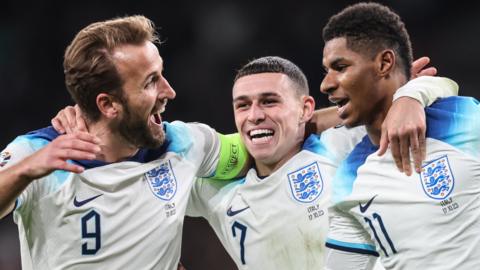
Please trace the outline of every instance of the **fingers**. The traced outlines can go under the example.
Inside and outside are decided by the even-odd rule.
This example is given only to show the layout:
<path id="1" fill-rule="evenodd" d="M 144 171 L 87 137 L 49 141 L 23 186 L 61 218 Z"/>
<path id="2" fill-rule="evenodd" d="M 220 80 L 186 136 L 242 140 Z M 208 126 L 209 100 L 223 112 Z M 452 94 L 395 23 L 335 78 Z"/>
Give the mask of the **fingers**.
<path id="1" fill-rule="evenodd" d="M 388 137 L 388 132 L 385 126 L 386 125 L 382 125 L 382 129 L 380 141 L 379 150 L 377 151 L 377 155 L 380 156 L 381 156 L 387 151 L 388 147 L 388 142 L 389 144 Z"/>
<path id="2" fill-rule="evenodd" d="M 75 131 L 76 127 L 76 123 L 75 108 L 72 106 L 67 106 L 67 107 L 63 109 L 63 114 L 66 124 L 65 122 L 66 126 L 65 127 L 67 134 L 73 133 Z"/>
<path id="3" fill-rule="evenodd" d="M 57 157 L 63 160 L 93 160 L 96 158 L 96 154 L 94 152 L 86 150 L 68 149 L 60 149 L 62 150 L 58 150 Z"/>
<path id="4" fill-rule="evenodd" d="M 422 57 L 412 62 L 411 73 L 412 78 L 416 78 L 418 75 L 418 73 L 430 63 L 430 59 L 427 57 Z"/>
<path id="5" fill-rule="evenodd" d="M 77 133 L 64 135 L 60 136 L 51 143 L 48 148 L 47 158 L 55 162 L 61 161 L 61 163 L 55 166 L 67 166 L 62 163 L 68 160 L 92 160 L 96 158 L 101 149 L 99 145 L 99 139 L 92 135 L 85 132 L 79 132 Z M 68 169 L 72 168 L 70 165 Z"/>
<path id="6" fill-rule="evenodd" d="M 87 127 L 81 111 L 79 106 L 75 104 L 74 108 L 75 112 L 75 116 L 76 128 L 77 131 L 88 132 L 88 128 Z"/>
<path id="7" fill-rule="evenodd" d="M 399 142 L 398 136 L 392 136 L 389 138 L 390 142 L 390 147 L 394 161 L 397 167 L 400 172 L 403 172 L 403 167 L 402 158 L 400 152 L 400 140 Z"/>
<path id="8" fill-rule="evenodd" d="M 410 143 L 411 153 L 413 158 L 415 170 L 417 172 L 419 172 L 423 158 L 422 160 L 422 154 L 420 150 L 419 143 L 419 136 L 416 136 L 412 133 L 410 136 Z"/>
<path id="9" fill-rule="evenodd" d="M 98 137 L 87 132 L 75 132 L 75 133 L 67 135 L 65 136 L 68 138 L 76 138 L 80 140 L 92 143 L 99 145 L 101 141 L 100 140 Z"/>
<path id="10" fill-rule="evenodd" d="M 60 133 L 60 134 L 67 133 L 72 133 L 72 130 L 65 112 L 70 109 L 74 107 L 70 106 L 67 106 L 67 107 L 59 111 L 55 117 L 51 120 L 52 125 L 56 131 Z"/>
<path id="11" fill-rule="evenodd" d="M 400 148 L 400 153 L 401 157 L 400 157 L 403 170 L 404 173 L 409 177 L 412 173 L 411 165 L 410 152 L 410 138 L 408 134 L 404 134 L 399 140 Z"/>
<path id="12" fill-rule="evenodd" d="M 437 69 L 434 67 L 430 67 L 425 69 L 424 69 L 417 73 L 416 77 L 425 76 L 436 76 L 437 74 Z"/>
<path id="13" fill-rule="evenodd" d="M 420 155 L 421 161 L 420 159 L 419 165 L 416 169 L 417 173 L 421 173 L 422 163 L 426 158 L 426 134 L 425 129 L 419 136 L 419 141 Z"/>
<path id="14" fill-rule="evenodd" d="M 85 169 L 81 166 L 64 161 L 64 162 L 57 166 L 58 168 L 58 169 L 75 173 L 82 173 Z"/>
<path id="15" fill-rule="evenodd" d="M 51 120 L 51 123 L 53 127 L 58 133 L 63 134 L 66 132 L 61 122 L 58 118 L 58 113 L 56 117 Z"/>
<path id="16" fill-rule="evenodd" d="M 70 154 L 62 156 L 71 159 L 93 159 L 101 150 L 100 145 L 99 147 L 100 140 L 96 137 L 88 133 L 84 132 L 78 132 L 76 133 L 67 135 L 63 135 L 63 138 L 59 138 L 57 143 L 59 149 L 63 149 L 69 151 L 79 151 L 83 153 L 90 154 L 92 155 L 86 157 L 84 156 L 76 156 L 77 152 L 66 152 Z"/>
<path id="17" fill-rule="evenodd" d="M 435 67 L 431 67 L 427 68 L 426 67 L 430 62 L 430 58 L 428 57 L 421 57 L 413 62 L 412 64 L 411 71 L 411 79 L 416 78 L 422 76 L 436 76 L 437 74 L 437 70 Z"/>

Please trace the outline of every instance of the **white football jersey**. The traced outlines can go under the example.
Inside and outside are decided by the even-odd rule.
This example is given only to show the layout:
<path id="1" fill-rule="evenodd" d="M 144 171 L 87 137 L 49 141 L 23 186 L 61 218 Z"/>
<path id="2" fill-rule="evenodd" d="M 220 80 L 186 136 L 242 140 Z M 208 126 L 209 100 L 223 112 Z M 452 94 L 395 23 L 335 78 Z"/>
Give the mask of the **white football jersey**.
<path id="1" fill-rule="evenodd" d="M 250 170 L 245 178 L 231 183 L 200 178 L 194 185 L 186 215 L 205 217 L 213 228 L 225 248 L 240 269 L 280 270 L 285 269 L 320 269 L 323 265 L 326 234 L 328 230 L 328 215 L 327 210 L 330 203 L 331 181 L 340 158 L 329 150 L 325 143 L 329 144 L 335 141 L 335 145 L 344 146 L 353 145 L 352 140 L 357 140 L 366 134 L 363 127 L 348 132 L 344 127 L 336 130 L 332 129 L 322 134 L 322 142 L 317 135 L 311 135 L 304 143 L 303 150 L 295 155 L 280 168 L 267 177 L 259 178 L 254 168 Z"/>
<path id="2" fill-rule="evenodd" d="M 415 173 L 409 177 L 398 171 L 390 153 L 378 157 L 376 153 L 378 147 L 374 146 L 367 136 L 360 142 L 338 169 L 333 185 L 333 197 L 335 204 L 330 213 L 332 217 L 327 246 L 334 249 L 378 256 L 386 269 L 480 269 L 480 105 L 474 98 L 452 97 L 439 100 L 426 109 L 427 123 L 427 158 L 420 174 Z M 347 269 L 345 265 L 338 265 L 338 269 Z"/>
<path id="3" fill-rule="evenodd" d="M 180 253 L 182 227 L 188 199 L 194 179 L 198 177 L 207 177 L 216 173 L 221 144 L 220 136 L 213 129 L 201 124 L 187 124 L 180 122 L 174 122 L 170 124 L 165 122 L 166 140 L 163 146 L 154 150 L 141 149 L 134 157 L 122 162 L 108 164 L 100 161 L 75 161 L 87 168 L 82 174 L 75 174 L 63 171 L 57 171 L 43 178 L 33 181 L 18 198 L 13 218 L 19 227 L 23 269 L 177 269 Z M 1 163 L 4 169 L 43 147 L 59 135 L 51 128 L 47 128 L 16 138 L 2 153 Z"/>

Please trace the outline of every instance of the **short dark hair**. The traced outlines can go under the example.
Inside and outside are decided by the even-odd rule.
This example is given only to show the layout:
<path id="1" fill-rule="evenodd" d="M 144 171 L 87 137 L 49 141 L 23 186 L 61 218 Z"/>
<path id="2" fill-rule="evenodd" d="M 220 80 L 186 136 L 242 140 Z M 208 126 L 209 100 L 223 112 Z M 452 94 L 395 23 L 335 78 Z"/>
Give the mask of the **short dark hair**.
<path id="1" fill-rule="evenodd" d="M 309 90 L 307 78 L 299 67 L 290 61 L 286 59 L 276 56 L 267 56 L 252 60 L 245 65 L 239 70 L 238 70 L 234 80 L 235 83 L 239 79 L 245 76 L 262 73 L 281 73 L 287 75 L 291 81 L 295 84 L 296 93 L 301 96 L 302 95 L 309 95 Z"/>
<path id="2" fill-rule="evenodd" d="M 93 23 L 81 30 L 75 37 L 66 50 L 64 58 L 64 69 L 66 86 L 71 95 L 74 100 L 80 107 L 88 119 L 96 122 L 100 116 L 100 112 L 96 104 L 96 97 L 103 92 L 114 96 L 123 101 L 123 81 L 115 66 L 112 57 L 113 50 L 119 46 L 128 44 L 135 45 L 140 45 L 147 41 L 154 42 L 158 41 L 153 22 L 146 17 L 145 16 L 130 16 Z"/>
<path id="3" fill-rule="evenodd" d="M 348 48 L 359 53 L 366 53 L 373 57 L 379 52 L 384 49 L 391 49 L 395 52 L 397 60 L 397 65 L 402 68 L 405 75 L 409 78 L 411 77 L 412 49 L 410 39 L 404 24 L 401 19 L 397 14 L 387 7 L 377 3 L 360 3 L 349 6 L 330 18 L 323 30 L 323 38 L 325 43 L 335 38 L 346 37 Z"/>

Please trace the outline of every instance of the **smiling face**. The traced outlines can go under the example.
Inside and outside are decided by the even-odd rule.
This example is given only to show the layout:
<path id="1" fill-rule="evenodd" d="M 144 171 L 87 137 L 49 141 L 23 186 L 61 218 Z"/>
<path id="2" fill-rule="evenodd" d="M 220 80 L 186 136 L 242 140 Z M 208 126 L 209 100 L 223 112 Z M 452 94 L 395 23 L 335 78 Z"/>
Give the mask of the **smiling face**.
<path id="1" fill-rule="evenodd" d="M 151 148 L 160 146 L 163 143 L 165 136 L 162 123 L 161 114 L 165 109 L 168 99 L 173 99 L 176 94 L 162 74 L 163 70 L 163 61 L 159 54 L 158 50 L 154 44 L 150 42 L 146 42 L 141 45 L 124 45 L 117 48 L 113 52 L 112 57 L 116 67 L 123 81 L 123 96 L 121 104 L 122 109 L 119 120 L 113 122 L 113 125 L 126 140 L 137 147 L 147 147 Z"/>
<path id="2" fill-rule="evenodd" d="M 348 48 L 346 38 L 342 37 L 332 39 L 325 44 L 323 55 L 323 64 L 326 70 L 326 74 L 321 84 L 320 89 L 322 93 L 327 94 L 330 101 L 338 106 L 338 115 L 343 120 L 343 124 L 348 127 L 352 127 L 364 124 L 371 124 L 375 119 L 379 111 L 383 111 L 384 107 L 388 98 L 388 92 L 382 89 L 380 82 L 381 77 L 377 73 L 379 63 L 376 58 L 372 59 L 368 56 L 356 52 Z"/>
<path id="3" fill-rule="evenodd" d="M 299 152 L 305 133 L 305 123 L 310 119 L 314 106 L 313 98 L 309 96 L 299 96 L 294 89 L 294 83 L 283 73 L 258 73 L 239 78 L 235 83 L 233 89 L 233 103 L 236 126 L 249 152 L 253 157 L 260 175 L 267 175 L 282 165 L 294 155 Z"/>

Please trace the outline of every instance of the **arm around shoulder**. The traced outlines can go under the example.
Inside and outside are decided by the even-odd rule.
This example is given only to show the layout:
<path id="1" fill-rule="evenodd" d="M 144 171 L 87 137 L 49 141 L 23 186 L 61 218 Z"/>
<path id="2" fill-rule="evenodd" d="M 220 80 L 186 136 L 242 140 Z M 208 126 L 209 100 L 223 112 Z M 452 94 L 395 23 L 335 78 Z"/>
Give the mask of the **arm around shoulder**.
<path id="1" fill-rule="evenodd" d="M 411 97 L 419 102 L 425 107 L 429 106 L 439 98 L 441 98 L 458 95 L 459 86 L 456 82 L 448 78 L 442 77 L 422 76 L 409 81 L 407 84 L 406 84 L 397 90 L 395 94 L 393 99 L 394 101 L 401 97 Z"/>
<path id="2" fill-rule="evenodd" d="M 48 143 L 42 148 L 37 151 L 27 146 L 29 142 L 12 144 L 3 152 L 11 156 L 10 164 L 3 164 L 6 165 L 0 172 L 0 217 L 4 216 L 12 210 L 16 199 L 31 182 L 47 175 L 56 170 L 63 170 L 76 173 L 82 173 L 84 168 L 67 161 L 70 160 L 93 160 L 100 151 L 99 142 L 94 136 L 87 133 L 77 133 L 60 136 Z"/>

